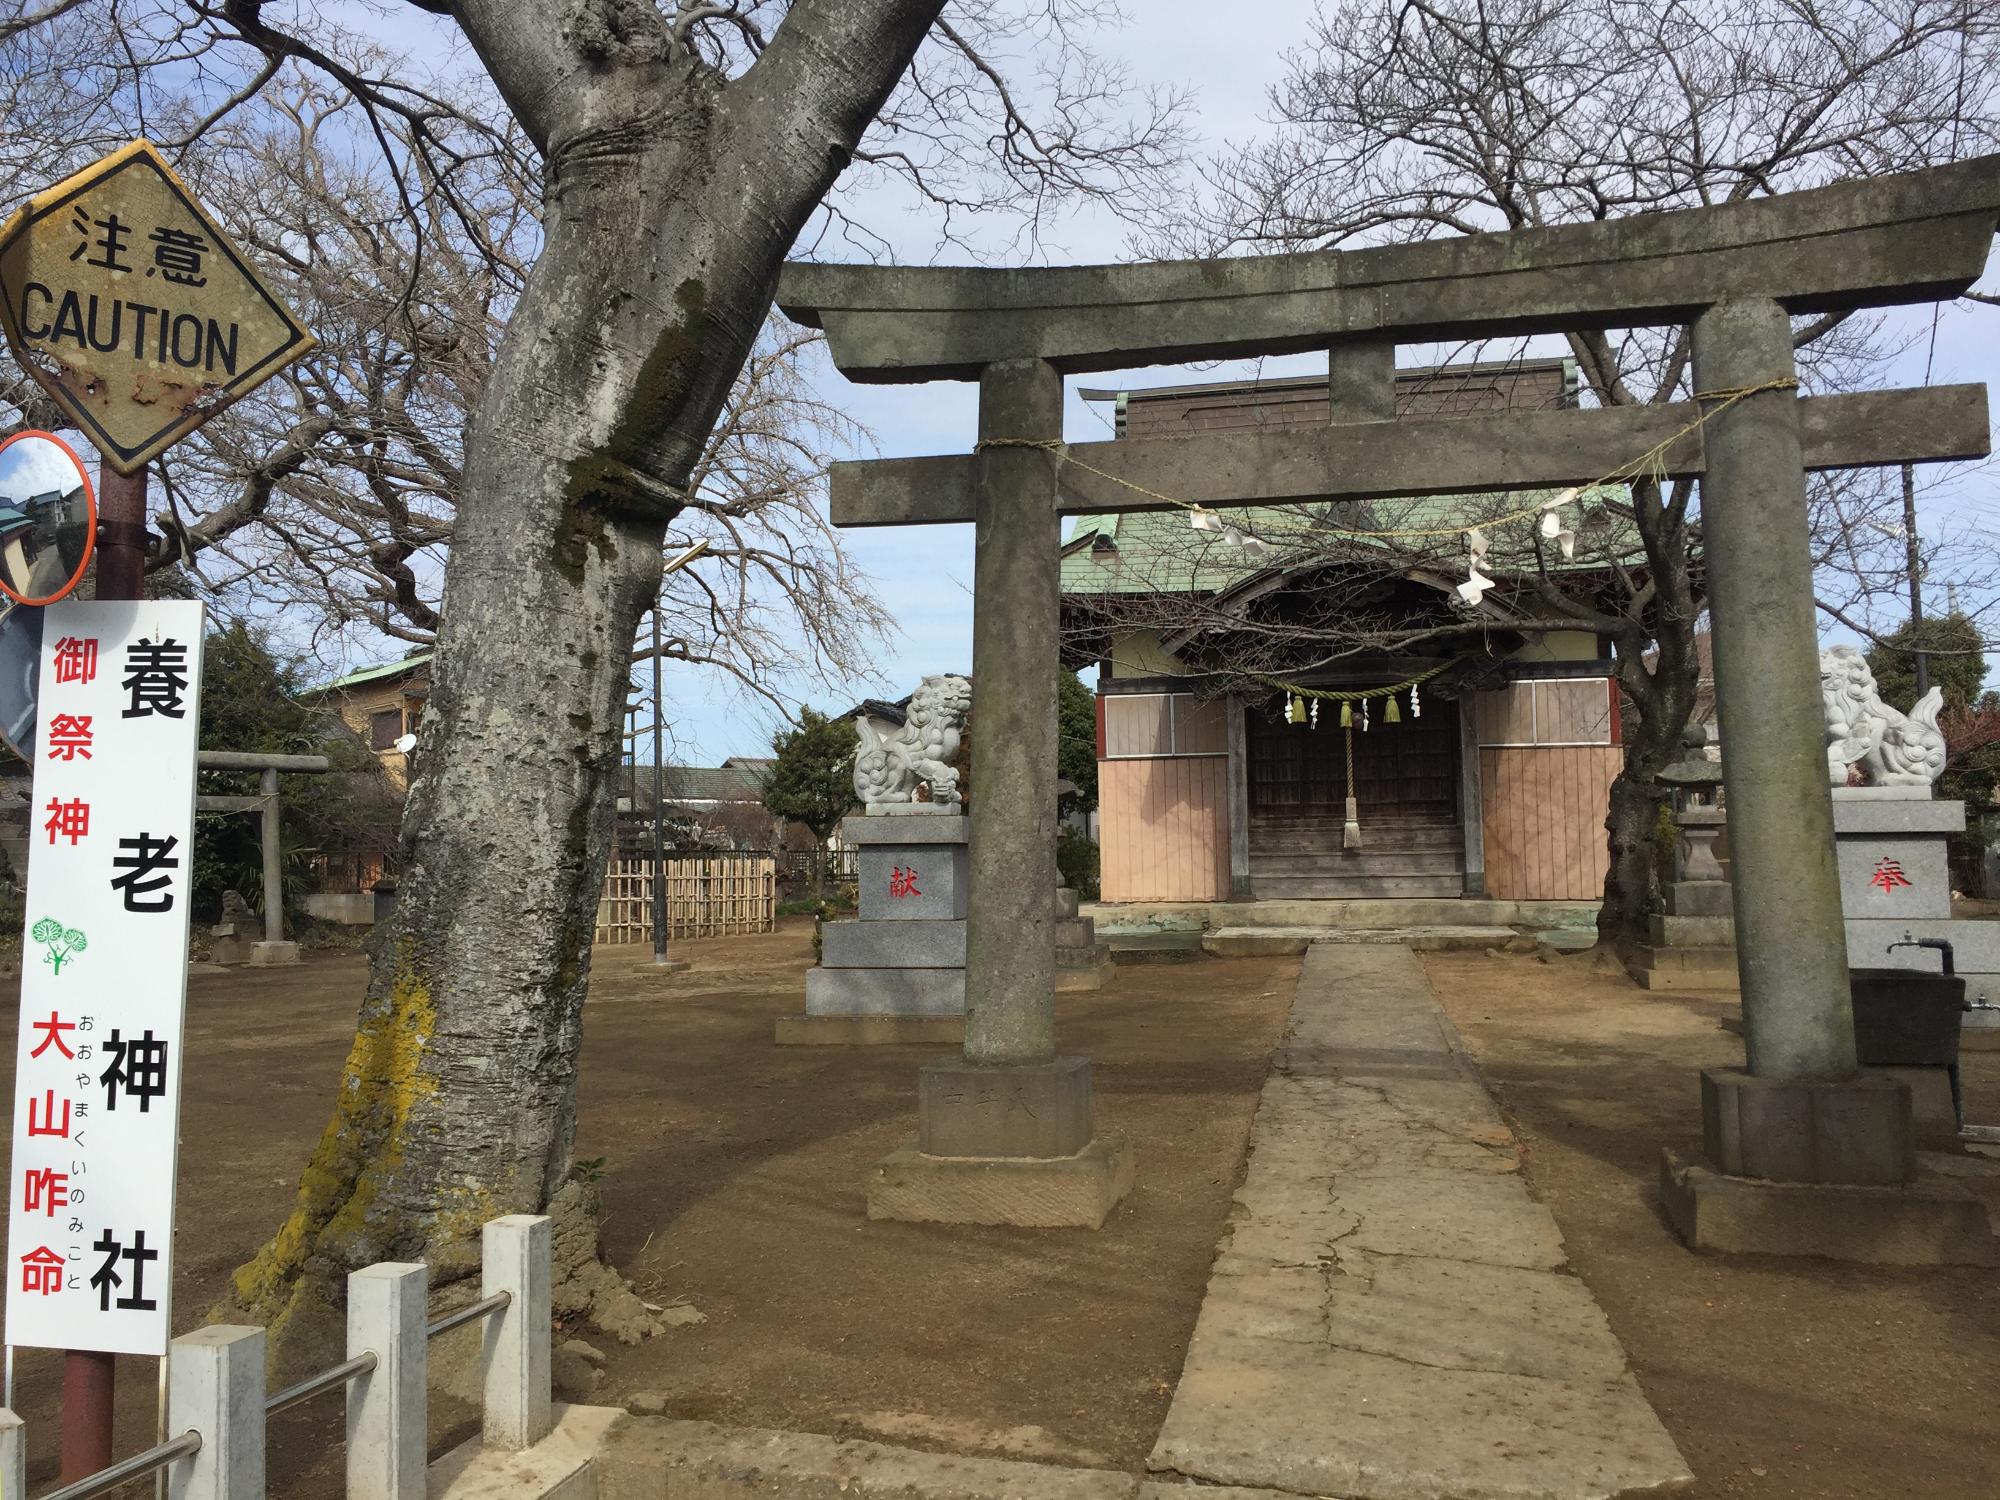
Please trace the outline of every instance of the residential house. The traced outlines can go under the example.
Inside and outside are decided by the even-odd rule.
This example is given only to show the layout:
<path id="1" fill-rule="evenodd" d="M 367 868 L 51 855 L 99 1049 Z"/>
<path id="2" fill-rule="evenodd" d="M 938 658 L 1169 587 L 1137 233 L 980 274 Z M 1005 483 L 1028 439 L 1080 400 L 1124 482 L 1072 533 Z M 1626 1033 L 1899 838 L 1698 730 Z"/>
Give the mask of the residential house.
<path id="1" fill-rule="evenodd" d="M 431 651 L 421 649 L 397 661 L 361 668 L 308 693 L 306 698 L 330 702 L 349 729 L 375 754 L 395 787 L 407 790 L 415 735 L 429 694 Z"/>
<path id="2" fill-rule="evenodd" d="M 763 784 L 775 762 L 771 757 L 731 756 L 718 767 L 666 766 L 662 768 L 662 801 L 665 812 L 665 837 L 670 848 L 720 850 L 776 850 L 783 843 L 783 823 L 762 804 Z M 626 781 L 619 799 L 619 850 L 625 854 L 651 848 L 652 767 L 644 760 L 625 764 Z"/>

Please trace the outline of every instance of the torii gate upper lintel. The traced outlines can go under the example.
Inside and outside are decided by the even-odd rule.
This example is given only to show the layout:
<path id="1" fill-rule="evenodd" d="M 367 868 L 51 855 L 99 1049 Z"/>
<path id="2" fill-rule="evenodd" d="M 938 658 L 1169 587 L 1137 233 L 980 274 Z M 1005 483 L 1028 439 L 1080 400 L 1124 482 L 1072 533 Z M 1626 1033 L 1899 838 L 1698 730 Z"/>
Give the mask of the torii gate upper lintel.
<path id="1" fill-rule="evenodd" d="M 1711 1162 L 1739 1174 L 1756 1137 L 1823 1183 L 1878 1185 L 1915 1170 L 1908 1089 L 1858 1077 L 1822 724 L 1804 473 L 1810 469 L 1983 456 L 1990 443 L 1984 386 L 1799 398 L 1790 316 L 1933 301 L 1965 291 L 1982 275 L 2000 217 L 2000 155 L 1938 168 L 1707 208 L 1383 248 L 1209 261 L 1013 270 L 799 265 L 786 268 L 776 301 L 794 320 L 826 329 L 836 366 L 859 382 L 981 381 L 979 453 L 837 465 L 832 487 L 837 524 L 901 524 L 970 519 L 975 525 L 974 715 L 979 728 L 968 933 L 966 1062 L 1048 1080 L 1054 1059 L 1053 937 L 1056 634 L 1061 512 L 1154 508 L 1131 484 L 1205 505 L 1588 483 L 1701 419 L 1663 458 L 1668 473 L 1701 475 L 1718 703 L 1722 719 L 1748 1069 L 1704 1073 L 1704 1120 Z M 1713 405 L 1395 421 L 1391 401 L 1395 344 L 1671 323 L 1691 326 L 1696 391 L 1735 395 Z M 1062 448 L 1062 378 L 1067 373 L 1323 348 L 1329 350 L 1332 422 L 1326 430 L 1204 435 Z M 1682 1231 L 1698 1239 L 1699 1189 L 1689 1187 Z"/>
<path id="2" fill-rule="evenodd" d="M 977 380 L 984 366 L 1017 357 L 1043 359 L 1065 374 L 1317 350 L 1337 341 L 1413 343 L 1690 322 L 1717 302 L 1769 298 L 1797 315 L 1929 302 L 1958 296 L 1981 276 L 2000 214 L 2000 154 L 1936 168 L 1711 207 L 1365 249 L 1134 264 L 1017 268 L 789 264 L 776 301 L 789 318 L 826 331 L 836 368 L 860 383 L 919 383 L 937 379 Z"/>

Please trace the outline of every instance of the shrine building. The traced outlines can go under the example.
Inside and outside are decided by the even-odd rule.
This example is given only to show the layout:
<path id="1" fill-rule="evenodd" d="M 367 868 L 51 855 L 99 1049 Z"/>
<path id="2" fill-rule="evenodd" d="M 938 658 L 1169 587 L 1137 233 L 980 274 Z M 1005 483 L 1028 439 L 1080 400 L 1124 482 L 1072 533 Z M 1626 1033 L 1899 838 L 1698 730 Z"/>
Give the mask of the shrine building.
<path id="1" fill-rule="evenodd" d="M 1097 668 L 1101 894 L 1105 902 L 1479 897 L 1595 901 L 1606 875 L 1608 789 L 1620 766 L 1618 693 L 1609 641 L 1582 629 L 1552 628 L 1535 576 L 1582 600 L 1615 586 L 1611 557 L 1633 562 L 1637 537 L 1600 502 L 1624 491 L 1585 491 L 1573 557 L 1537 538 L 1535 517 L 1492 528 L 1487 567 L 1496 585 L 1470 605 L 1458 593 L 1469 577 L 1464 526 L 1536 508 L 1541 491 L 1198 513 L 1185 507 L 1076 517 L 1062 551 L 1062 637 L 1065 666 Z M 1107 414 L 1120 440 L 1329 422 L 1327 377 L 1081 392 Z M 1443 416 L 1577 405 L 1577 369 L 1568 358 L 1399 370 L 1396 416 Z M 1347 832 L 1350 756 L 1358 838 Z"/>

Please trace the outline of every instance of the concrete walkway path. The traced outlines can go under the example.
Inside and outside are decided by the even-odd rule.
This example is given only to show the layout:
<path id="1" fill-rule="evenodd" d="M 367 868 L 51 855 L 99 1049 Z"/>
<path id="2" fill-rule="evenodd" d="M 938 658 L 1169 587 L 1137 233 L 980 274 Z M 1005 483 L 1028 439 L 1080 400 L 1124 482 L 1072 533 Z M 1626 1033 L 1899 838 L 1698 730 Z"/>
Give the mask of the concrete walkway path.
<path id="1" fill-rule="evenodd" d="M 1517 1497 L 1604 1497 L 1669 1492 L 1693 1483 L 1687 1466 L 1638 1387 L 1620 1345 L 1588 1289 L 1569 1271 L 1554 1217 L 1527 1192 L 1512 1135 L 1455 1045 L 1421 970 L 1403 946 L 1319 945 L 1307 951 L 1287 1032 L 1260 1099 L 1245 1178 L 1224 1234 L 1183 1372 L 1149 1467 L 1206 1482 L 1356 1500 L 1507 1500 Z"/>

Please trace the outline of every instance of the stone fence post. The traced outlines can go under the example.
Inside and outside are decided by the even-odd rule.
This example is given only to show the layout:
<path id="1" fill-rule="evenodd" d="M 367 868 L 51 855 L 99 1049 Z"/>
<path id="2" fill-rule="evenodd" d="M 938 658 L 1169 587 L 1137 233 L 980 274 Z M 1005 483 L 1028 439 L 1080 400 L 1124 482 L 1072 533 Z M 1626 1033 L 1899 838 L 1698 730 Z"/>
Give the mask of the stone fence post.
<path id="1" fill-rule="evenodd" d="M 347 1282 L 347 1357 L 373 1353 L 377 1362 L 373 1370 L 350 1381 L 346 1388 L 346 1500 L 425 1500 L 427 1480 L 427 1360 L 428 1270 L 422 1263 L 379 1263 L 351 1273 Z"/>
<path id="2" fill-rule="evenodd" d="M 26 1435 L 23 1420 L 9 1409 L 0 1408 L 0 1500 L 26 1499 Z"/>
<path id="3" fill-rule="evenodd" d="M 265 1500 L 265 1330 L 253 1327 L 216 1324 L 171 1340 L 169 1363 L 168 1430 L 170 1438 L 192 1430 L 202 1437 L 198 1452 L 168 1467 L 168 1500 Z"/>
<path id="4" fill-rule="evenodd" d="M 483 1229 L 483 1298 L 504 1290 L 512 1296 L 509 1305 L 486 1318 L 482 1351 L 484 1395 L 483 1436 L 487 1445 L 517 1451 L 532 1447 L 552 1430 L 551 1357 L 551 1220 L 545 1215 L 509 1215 L 486 1222 Z"/>

